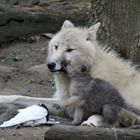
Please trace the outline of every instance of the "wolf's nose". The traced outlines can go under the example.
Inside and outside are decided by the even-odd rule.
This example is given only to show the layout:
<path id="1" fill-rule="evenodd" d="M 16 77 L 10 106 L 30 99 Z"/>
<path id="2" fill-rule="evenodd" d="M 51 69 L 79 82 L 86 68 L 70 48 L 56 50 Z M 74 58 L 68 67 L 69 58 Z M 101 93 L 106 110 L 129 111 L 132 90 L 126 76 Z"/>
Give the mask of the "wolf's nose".
<path id="1" fill-rule="evenodd" d="M 54 70 L 54 69 L 56 65 L 54 62 L 51 62 L 47 64 L 47 65 L 49 69 L 50 70 Z"/>

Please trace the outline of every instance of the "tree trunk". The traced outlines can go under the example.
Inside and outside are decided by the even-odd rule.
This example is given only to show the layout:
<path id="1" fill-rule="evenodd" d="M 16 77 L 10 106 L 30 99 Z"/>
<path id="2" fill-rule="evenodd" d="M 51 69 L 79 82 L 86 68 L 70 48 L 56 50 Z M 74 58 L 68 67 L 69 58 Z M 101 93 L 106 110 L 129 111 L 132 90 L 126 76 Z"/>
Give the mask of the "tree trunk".
<path id="1" fill-rule="evenodd" d="M 0 0 L 0 42 L 6 41 L 18 38 L 24 36 L 29 35 L 33 35 L 42 33 L 47 32 L 55 32 L 60 29 L 62 24 L 65 19 L 69 19 L 77 25 L 89 25 L 93 24 L 98 21 L 102 23 L 100 29 L 98 33 L 98 39 L 101 44 L 106 45 L 114 49 L 120 53 L 120 55 L 127 59 L 131 59 L 133 63 L 140 65 L 140 22 L 140 0 L 81 0 L 72 1 L 64 0 L 6 0 Z"/>
<path id="2" fill-rule="evenodd" d="M 78 25 L 86 23 L 87 19 L 88 16 L 90 12 L 91 6 L 90 0 L 75 0 L 77 1 L 71 0 L 72 1 L 64 0 L 5 0 L 7 1 L 4 0 L 0 1 L 0 42 L 12 40 L 21 37 L 28 35 L 32 35 L 49 32 L 53 32 L 59 30 L 61 26 L 65 19 L 69 19 L 70 20 Z"/>
<path id="3" fill-rule="evenodd" d="M 69 126 L 57 125 L 59 126 L 54 126 L 47 131 L 45 135 L 45 140 L 139 140 L 140 138 L 140 130 L 123 129 L 107 128 L 93 128 L 85 127 Z"/>
<path id="4" fill-rule="evenodd" d="M 100 29 L 98 33 L 98 40 L 99 40 L 101 44 L 106 44 L 110 47 L 118 51 L 123 57 L 131 59 L 135 64 L 140 64 L 140 15 L 140 0 L 92 0 L 92 14 L 89 19 L 88 23 L 89 23 L 90 26 L 93 22 L 98 21 L 100 21 L 102 24 Z"/>

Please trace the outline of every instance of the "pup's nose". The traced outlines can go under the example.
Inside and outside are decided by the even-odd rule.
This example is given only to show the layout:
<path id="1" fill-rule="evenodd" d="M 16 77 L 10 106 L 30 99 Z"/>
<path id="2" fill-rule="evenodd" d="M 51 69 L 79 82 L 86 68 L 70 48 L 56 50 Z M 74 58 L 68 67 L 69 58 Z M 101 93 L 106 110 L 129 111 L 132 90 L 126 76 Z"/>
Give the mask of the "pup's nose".
<path id="1" fill-rule="evenodd" d="M 67 62 L 64 60 L 62 60 L 61 63 L 62 67 L 66 67 L 67 66 Z"/>
<path id="2" fill-rule="evenodd" d="M 51 62 L 47 64 L 47 65 L 49 69 L 50 70 L 54 70 L 54 69 L 56 65 L 54 62 Z"/>

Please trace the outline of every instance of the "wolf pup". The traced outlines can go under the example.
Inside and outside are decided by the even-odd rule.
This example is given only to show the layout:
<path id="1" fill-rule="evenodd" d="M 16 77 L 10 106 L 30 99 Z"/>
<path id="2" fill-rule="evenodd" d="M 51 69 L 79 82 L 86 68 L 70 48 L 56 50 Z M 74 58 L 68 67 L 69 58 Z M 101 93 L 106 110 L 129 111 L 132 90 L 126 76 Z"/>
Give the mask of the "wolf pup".
<path id="1" fill-rule="evenodd" d="M 104 124 L 109 125 L 107 126 L 117 125 L 118 116 L 120 107 L 122 107 L 124 102 L 122 98 L 116 89 L 107 82 L 104 81 L 97 78 L 94 78 L 90 76 L 90 72 L 91 68 L 90 66 L 83 55 L 77 51 L 76 51 L 71 55 L 69 57 L 69 53 L 65 56 L 63 64 L 64 65 L 64 69 L 67 73 L 70 79 L 70 86 L 69 88 L 70 98 L 64 101 L 60 104 L 60 108 L 64 108 L 70 106 L 75 106 L 75 112 L 73 118 L 72 125 L 79 125 L 90 116 L 93 114 L 98 114 L 103 115 L 104 120 Z"/>

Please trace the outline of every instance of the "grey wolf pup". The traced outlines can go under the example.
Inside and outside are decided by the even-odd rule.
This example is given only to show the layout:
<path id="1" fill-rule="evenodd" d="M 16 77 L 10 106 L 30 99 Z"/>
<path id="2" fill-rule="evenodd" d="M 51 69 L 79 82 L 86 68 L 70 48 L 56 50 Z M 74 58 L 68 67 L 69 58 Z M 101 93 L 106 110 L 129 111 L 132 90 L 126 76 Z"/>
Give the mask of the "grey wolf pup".
<path id="1" fill-rule="evenodd" d="M 60 106 L 55 104 L 54 105 L 57 109 L 64 108 L 71 106 L 75 106 L 75 111 L 73 117 L 72 125 L 79 125 L 84 121 L 88 119 L 91 115 L 96 114 L 102 115 L 104 120 L 103 119 L 104 123 L 103 122 L 104 127 L 114 127 L 112 126 L 118 127 L 119 125 L 119 114 L 122 107 L 126 107 L 126 104 L 125 104 L 123 99 L 117 90 L 112 85 L 105 81 L 97 78 L 93 78 L 90 74 L 91 68 L 88 62 L 85 58 L 86 57 L 77 51 L 76 50 L 73 54 L 67 53 L 65 55 L 63 59 L 63 67 L 64 69 L 67 73 L 70 79 L 70 86 L 69 88 L 70 98 L 66 100 L 61 102 Z"/>

